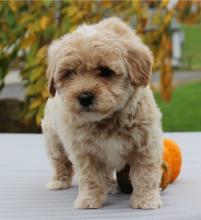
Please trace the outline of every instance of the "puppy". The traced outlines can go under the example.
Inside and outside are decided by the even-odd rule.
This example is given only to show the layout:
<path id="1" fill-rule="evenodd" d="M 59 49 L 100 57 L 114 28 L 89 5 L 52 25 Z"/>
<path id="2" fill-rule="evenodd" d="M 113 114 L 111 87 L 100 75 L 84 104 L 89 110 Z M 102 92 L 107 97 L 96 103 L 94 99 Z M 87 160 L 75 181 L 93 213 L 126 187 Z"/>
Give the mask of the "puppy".
<path id="1" fill-rule="evenodd" d="M 93 25 L 82 25 L 75 31 L 62 37 L 51 44 L 48 51 L 48 64 L 47 75 L 49 82 L 49 89 L 51 96 L 47 102 L 42 127 L 46 142 L 47 152 L 54 169 L 54 176 L 48 187 L 52 190 L 70 188 L 74 170 L 79 178 L 79 193 L 73 206 L 77 208 L 100 208 L 106 200 L 108 192 L 114 187 L 113 171 L 122 169 L 126 164 L 130 164 L 130 177 L 134 190 L 130 200 L 132 208 L 153 209 L 161 207 L 162 203 L 160 198 L 159 185 L 161 178 L 161 173 L 160 169 L 162 153 L 162 133 L 160 120 L 161 116 L 160 112 L 156 105 L 151 91 L 147 85 L 151 76 L 153 57 L 150 51 L 139 38 L 124 22 L 117 18 L 110 18 Z"/>

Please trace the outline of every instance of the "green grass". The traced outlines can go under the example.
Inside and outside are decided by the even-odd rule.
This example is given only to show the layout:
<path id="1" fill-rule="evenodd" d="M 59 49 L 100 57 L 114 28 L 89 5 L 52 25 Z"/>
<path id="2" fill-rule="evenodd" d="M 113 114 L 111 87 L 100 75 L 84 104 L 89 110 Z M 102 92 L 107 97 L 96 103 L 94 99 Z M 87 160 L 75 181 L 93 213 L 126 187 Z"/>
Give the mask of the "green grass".
<path id="1" fill-rule="evenodd" d="M 201 82 L 194 82 L 189 84 L 183 85 L 181 85 L 174 89 L 173 94 L 172 100 L 169 102 L 162 101 L 159 94 L 155 94 L 156 100 L 160 108 L 163 115 L 163 120 L 162 118 L 164 132 L 165 131 L 201 131 Z"/>
<path id="2" fill-rule="evenodd" d="M 182 25 L 182 29 L 184 33 L 185 39 L 184 38 L 183 57 L 183 61 L 184 67 L 186 67 L 190 69 L 201 69 L 201 24 L 196 24 L 198 25 Z"/>

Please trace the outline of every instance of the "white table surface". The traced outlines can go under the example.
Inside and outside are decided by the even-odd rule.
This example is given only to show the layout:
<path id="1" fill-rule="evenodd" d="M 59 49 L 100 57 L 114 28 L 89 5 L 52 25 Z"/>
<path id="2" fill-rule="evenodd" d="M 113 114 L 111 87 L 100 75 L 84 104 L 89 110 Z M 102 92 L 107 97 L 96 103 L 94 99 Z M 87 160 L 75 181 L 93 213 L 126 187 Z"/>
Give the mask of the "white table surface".
<path id="1" fill-rule="evenodd" d="M 107 203 L 103 208 L 96 210 L 78 210 L 73 208 L 73 201 L 75 200 L 78 190 L 75 180 L 71 189 L 59 191 L 48 191 L 45 186 L 51 175 L 51 168 L 47 159 L 42 135 L 6 134 L 0 134 L 0 220 L 5 220 L 9 219 L 16 220 L 43 219 L 52 220 L 63 219 L 67 220 L 76 219 L 121 219 L 178 220 L 201 220 L 201 132 L 199 133 L 167 133 L 163 136 L 174 139 L 181 147 L 183 154 L 183 166 L 181 174 L 175 183 L 171 184 L 166 190 L 161 193 L 164 206 L 158 210 L 139 210 L 131 209 L 129 205 L 129 196 L 124 194 L 110 195 Z"/>

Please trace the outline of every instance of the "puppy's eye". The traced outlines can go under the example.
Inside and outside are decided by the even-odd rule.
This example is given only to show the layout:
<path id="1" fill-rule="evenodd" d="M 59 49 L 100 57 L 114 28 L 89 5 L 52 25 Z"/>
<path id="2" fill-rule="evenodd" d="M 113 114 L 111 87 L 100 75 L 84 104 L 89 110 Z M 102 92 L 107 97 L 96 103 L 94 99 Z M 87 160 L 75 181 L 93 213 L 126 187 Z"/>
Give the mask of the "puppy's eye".
<path id="1" fill-rule="evenodd" d="M 64 71 L 63 74 L 63 78 L 70 78 L 74 75 L 75 71 L 70 69 L 68 69 Z"/>
<path id="2" fill-rule="evenodd" d="M 106 78 L 107 78 L 111 77 L 114 73 L 115 72 L 108 67 L 103 66 L 99 66 L 98 68 L 99 74 L 99 76 Z"/>

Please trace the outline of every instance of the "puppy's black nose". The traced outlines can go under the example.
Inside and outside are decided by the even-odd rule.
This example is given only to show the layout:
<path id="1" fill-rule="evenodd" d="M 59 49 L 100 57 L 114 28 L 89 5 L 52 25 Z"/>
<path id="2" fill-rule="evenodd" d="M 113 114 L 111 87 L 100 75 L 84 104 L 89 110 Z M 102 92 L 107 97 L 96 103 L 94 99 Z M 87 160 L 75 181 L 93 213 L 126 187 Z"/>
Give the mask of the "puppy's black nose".
<path id="1" fill-rule="evenodd" d="M 84 92 L 80 94 L 78 98 L 79 100 L 80 105 L 84 107 L 88 107 L 93 104 L 94 98 L 94 97 L 93 93 L 89 92 Z"/>

